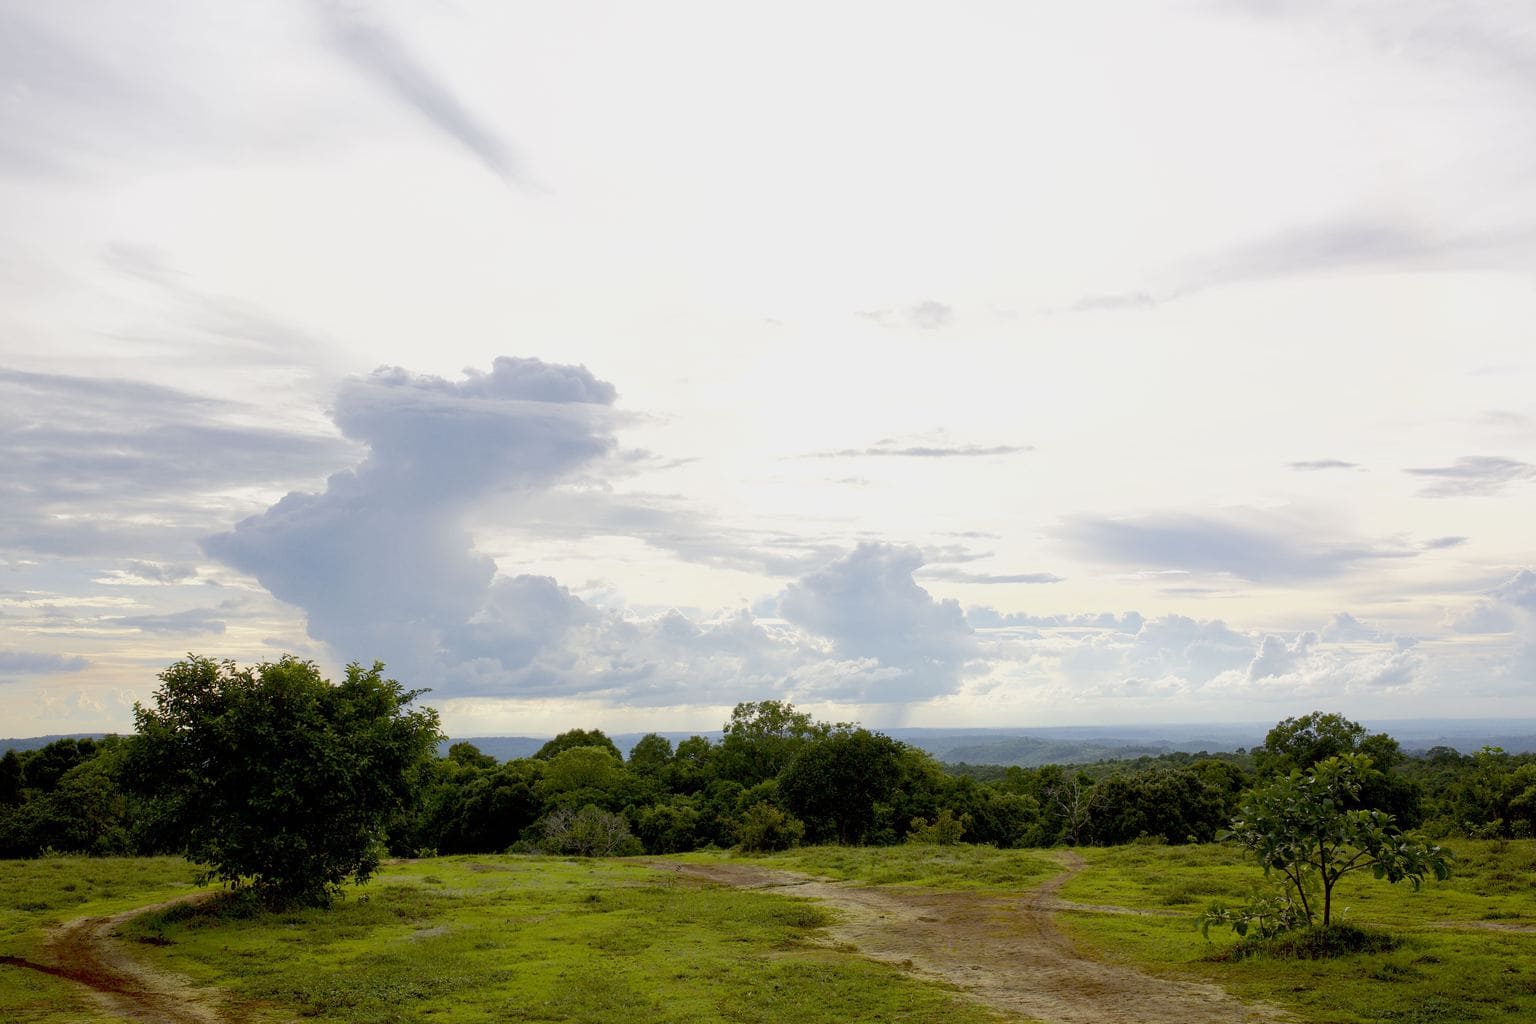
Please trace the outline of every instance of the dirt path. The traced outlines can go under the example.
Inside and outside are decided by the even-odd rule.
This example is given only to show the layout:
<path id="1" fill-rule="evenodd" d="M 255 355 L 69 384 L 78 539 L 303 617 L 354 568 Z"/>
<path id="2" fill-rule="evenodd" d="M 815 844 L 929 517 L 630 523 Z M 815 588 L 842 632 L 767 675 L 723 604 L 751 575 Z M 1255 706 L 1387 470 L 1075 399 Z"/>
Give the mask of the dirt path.
<path id="1" fill-rule="evenodd" d="M 918 975 L 955 985 L 967 996 L 994 1009 L 1056 1024 L 1188 1024 L 1192 1021 L 1277 1022 L 1291 1019 L 1274 1006 L 1242 1003 L 1215 985 L 1158 978 L 1128 967 L 1094 961 L 1080 954 L 1054 924 L 1054 911 L 1068 907 L 1055 896 L 1062 884 L 1083 868 L 1082 860 L 1069 852 L 1063 861 L 1068 871 L 1019 896 L 869 887 L 740 864 L 657 864 L 689 878 L 732 886 L 776 890 L 821 901 L 843 912 L 843 920 L 826 930 L 827 945 L 853 948 L 864 957 L 901 966 Z"/>
<path id="2" fill-rule="evenodd" d="M 211 893 L 201 892 L 107 916 L 82 918 L 66 923 L 53 932 L 44 947 L 42 963 L 14 957 L 0 958 L 0 962 L 72 981 L 84 986 L 100 1010 L 119 1019 L 147 1024 L 224 1024 L 228 1020 L 209 991 L 185 979 L 147 966 L 130 956 L 112 933 L 128 919 L 179 903 L 207 898 Z"/>

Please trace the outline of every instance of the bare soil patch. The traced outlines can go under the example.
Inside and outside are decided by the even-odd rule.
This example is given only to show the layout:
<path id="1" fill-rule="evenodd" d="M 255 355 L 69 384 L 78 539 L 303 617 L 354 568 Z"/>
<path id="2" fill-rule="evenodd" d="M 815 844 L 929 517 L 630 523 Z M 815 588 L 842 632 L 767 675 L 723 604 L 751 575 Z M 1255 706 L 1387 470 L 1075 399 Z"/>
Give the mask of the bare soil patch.
<path id="1" fill-rule="evenodd" d="M 103 1011 L 124 1020 L 153 1024 L 223 1024 L 227 1021 L 250 1019 L 245 1014 L 225 1015 L 209 991 L 185 978 L 152 968 L 131 957 L 113 932 L 128 919 L 180 903 L 205 899 L 214 894 L 201 892 L 107 916 L 81 918 L 62 925 L 51 934 L 37 962 L 15 957 L 3 957 L 5 964 L 54 976 L 82 985 Z"/>
<path id="2" fill-rule="evenodd" d="M 1131 968 L 1095 961 L 1081 954 L 1055 925 L 1054 912 L 1068 908 L 1055 896 L 1061 885 L 1085 865 L 1070 852 L 1063 857 L 1066 871 L 1035 889 L 1016 896 L 864 886 L 742 864 L 656 864 L 687 878 L 724 885 L 775 890 L 820 901 L 842 912 L 842 921 L 827 929 L 824 942 L 956 987 L 968 997 L 996 1010 L 1056 1024 L 1188 1024 L 1192 1021 L 1279 1022 L 1292 1019 L 1274 1006 L 1242 1002 L 1215 985 L 1156 977 Z"/>

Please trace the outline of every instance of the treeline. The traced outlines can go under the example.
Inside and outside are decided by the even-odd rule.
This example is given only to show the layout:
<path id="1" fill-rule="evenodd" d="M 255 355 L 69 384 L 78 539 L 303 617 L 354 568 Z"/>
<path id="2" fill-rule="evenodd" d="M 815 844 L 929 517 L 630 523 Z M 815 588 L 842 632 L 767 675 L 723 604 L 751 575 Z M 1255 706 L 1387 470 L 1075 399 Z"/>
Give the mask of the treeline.
<path id="1" fill-rule="evenodd" d="M 947 767 L 917 748 L 855 725 L 819 722 L 785 702 L 765 701 L 737 705 L 718 743 L 696 736 L 675 744 L 654 733 L 640 740 L 626 757 L 598 730 L 572 730 L 549 741 L 531 757 L 501 762 L 462 742 L 419 766 L 410 797 L 392 814 L 385 836 L 391 854 L 402 855 L 535 851 L 587 854 L 671 853 L 711 846 L 764 850 L 804 843 L 880 844 L 966 841 L 1008 847 L 1153 842 L 1206 842 L 1228 824 L 1243 793 L 1256 784 L 1344 752 L 1366 753 L 1383 773 L 1360 793 L 1360 804 L 1391 812 L 1403 828 L 1421 828 L 1431 836 L 1524 837 L 1536 832 L 1536 754 L 1510 756 L 1493 747 L 1470 756 L 1439 747 L 1422 757 L 1404 756 L 1395 740 L 1336 715 L 1316 713 L 1278 723 L 1261 747 L 1242 754 L 1173 755 L 1076 767 Z M 51 851 L 106 855 L 180 852 L 156 828 L 156 817 L 124 776 L 138 736 L 64 740 L 0 758 L 0 857 L 32 857 Z"/>

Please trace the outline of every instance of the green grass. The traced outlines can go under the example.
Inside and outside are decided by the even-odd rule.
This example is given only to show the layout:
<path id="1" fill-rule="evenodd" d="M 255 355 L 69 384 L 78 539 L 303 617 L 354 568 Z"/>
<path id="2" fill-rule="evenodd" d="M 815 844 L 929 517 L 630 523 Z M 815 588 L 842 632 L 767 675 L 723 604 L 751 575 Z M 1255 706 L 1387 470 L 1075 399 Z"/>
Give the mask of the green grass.
<path id="1" fill-rule="evenodd" d="M 25 860 L 0 860 L 0 955 L 35 960 L 48 928 L 76 917 L 105 915 L 166 899 L 191 889 L 194 868 L 179 858 L 91 858 L 70 856 Z M 9 965 L 0 966 L 0 1019 L 10 1024 L 93 1024 L 113 1020 L 94 1009 L 75 984 L 31 970 Z"/>
<path id="2" fill-rule="evenodd" d="M 694 885 L 633 862 L 508 856 L 434 859 L 389 866 L 380 878 L 331 909 L 242 916 L 234 904 L 181 908 L 139 919 L 128 934 L 144 941 L 144 958 L 198 979 L 229 988 L 257 1006 L 312 1020 L 377 1024 L 420 1022 L 562 1021 L 567 1022 L 800 1022 L 893 1021 L 978 1024 L 999 1019 L 938 986 L 916 981 L 897 969 L 806 944 L 830 918 L 810 902 L 781 895 Z"/>
<path id="3" fill-rule="evenodd" d="M 842 880 L 856 880 L 875 885 L 901 885 L 944 890 L 1014 891 L 1031 887 L 1062 871 L 1059 860 L 1041 851 L 1000 850 L 989 846 L 958 845 L 944 846 L 911 844 L 892 847 L 805 847 L 774 854 L 743 858 L 765 866 Z"/>
<path id="4" fill-rule="evenodd" d="M 895 1021 L 977 1024 L 998 1019 L 942 987 L 812 942 L 828 912 L 791 895 L 695 885 L 634 862 L 527 857 L 438 858 L 395 864 L 330 911 L 244 912 L 235 900 L 141 917 L 124 931 L 143 959 L 229 991 L 244 1003 L 243 1018 L 383 1023 L 516 1021 L 798 1022 Z M 1089 866 L 1060 892 L 1066 900 L 1149 910 L 1140 916 L 1076 910 L 1060 914 L 1061 924 L 1085 952 L 1167 975 L 1215 981 L 1242 997 L 1280 1004 L 1302 1020 L 1332 1024 L 1426 1024 L 1536 1019 L 1536 934 L 1490 931 L 1479 924 L 1536 924 L 1536 842 L 1455 842 L 1456 874 L 1447 883 L 1427 883 L 1419 893 L 1359 876 L 1340 885 L 1336 907 L 1348 924 L 1391 933 L 1402 941 L 1395 949 L 1322 960 L 1218 959 L 1234 940 L 1227 932 L 1203 941 L 1192 918 L 1213 897 L 1237 902 L 1263 877 L 1240 851 L 1224 847 L 1130 846 L 1079 851 Z M 193 869 L 177 859 L 54 859 L 0 862 L 0 954 L 30 957 L 54 923 L 150 904 L 188 890 Z M 828 877 L 926 889 L 1019 892 L 1060 872 L 1059 854 L 971 847 L 906 846 L 886 849 L 812 848 L 734 860 Z M 0 966 L 0 1020 L 21 1024 L 106 1024 L 72 984 L 31 971 Z M 690 854 L 683 860 L 720 860 L 729 854 Z"/>
<path id="5" fill-rule="evenodd" d="M 1213 897 L 1235 903 L 1262 880 L 1262 872 L 1238 850 L 1223 846 L 1183 847 L 1130 846 L 1081 850 L 1090 867 L 1062 888 L 1061 897 L 1082 903 L 1124 906 L 1155 912 L 1147 917 L 1071 911 L 1061 916 L 1063 926 L 1081 946 L 1095 956 L 1171 974 L 1190 975 L 1217 982 L 1237 994 L 1282 1005 L 1309 1021 L 1425 1024 L 1536 1019 L 1536 933 L 1503 933 L 1476 929 L 1478 921 L 1536 922 L 1536 842 L 1450 842 L 1457 857 L 1453 879 L 1443 883 L 1427 882 L 1419 892 L 1356 875 L 1345 880 L 1336 891 L 1335 912 L 1350 925 L 1388 932 L 1402 940 L 1397 949 L 1326 960 L 1288 960 L 1259 956 L 1223 963 L 1216 959 L 1235 939 L 1213 929 L 1207 944 L 1191 921 Z"/>

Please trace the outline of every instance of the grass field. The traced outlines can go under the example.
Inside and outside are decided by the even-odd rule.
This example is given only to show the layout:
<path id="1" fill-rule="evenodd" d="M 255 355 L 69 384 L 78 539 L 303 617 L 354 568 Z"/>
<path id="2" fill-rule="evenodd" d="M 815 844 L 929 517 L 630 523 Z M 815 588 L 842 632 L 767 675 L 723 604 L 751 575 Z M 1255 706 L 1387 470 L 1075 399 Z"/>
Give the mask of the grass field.
<path id="1" fill-rule="evenodd" d="M 62 857 L 25 861 L 0 859 L 0 906 L 6 909 L 0 920 L 0 955 L 34 959 L 48 927 L 76 917 L 108 914 L 152 903 L 192 890 L 193 868 L 180 858 L 105 858 Z M 35 971 L 8 967 L 0 968 L 0 1020 L 17 1024 L 94 1024 L 113 1020 L 96 1012 L 76 985 Z"/>
<path id="2" fill-rule="evenodd" d="M 892 847 L 806 847 L 751 859 L 757 864 L 842 880 L 851 880 L 880 885 L 907 885 L 939 889 L 994 891 L 1016 891 L 1036 885 L 1063 870 L 1058 860 L 1044 851 L 999 850 L 988 846 L 955 845 L 945 846 L 911 844 Z"/>
<path id="3" fill-rule="evenodd" d="M 981 1024 L 998 1018 L 963 1002 L 946 989 L 912 980 L 900 971 L 805 943 L 828 918 L 807 901 L 772 894 L 695 886 L 634 862 L 526 857 L 438 858 L 391 866 L 379 880 L 331 910 L 232 919 L 207 908 L 174 910 L 139 920 L 130 933 L 147 941 L 146 954 L 169 968 L 231 988 L 247 1000 L 319 1020 L 340 1022 L 477 1021 L 837 1022 L 896 1021 Z"/>
<path id="4" fill-rule="evenodd" d="M 1258 957 L 1230 963 L 1212 959 L 1233 937 L 1211 930 L 1212 943 L 1203 940 L 1192 919 L 1213 897 L 1236 902 L 1262 880 L 1262 873 L 1238 851 L 1225 846 L 1175 847 L 1139 846 L 1081 850 L 1090 867 L 1061 889 L 1063 900 L 1178 913 L 1174 916 L 1138 916 L 1075 912 L 1062 914 L 1062 923 L 1074 940 L 1100 958 L 1214 981 L 1243 996 L 1278 1003 L 1311 1021 L 1416 1024 L 1536 1020 L 1536 934 L 1487 930 L 1502 924 L 1536 924 L 1536 842 L 1450 842 L 1457 858 L 1452 879 L 1443 883 L 1427 882 L 1419 892 L 1371 879 L 1368 873 L 1347 878 L 1336 893 L 1336 911 L 1346 923 L 1389 932 L 1403 940 L 1397 950 L 1324 961 L 1282 961 Z"/>
<path id="5" fill-rule="evenodd" d="M 999 1019 L 941 987 L 811 942 L 827 920 L 824 910 L 784 894 L 697 886 L 634 861 L 497 856 L 423 860 L 394 864 L 331 910 L 248 914 L 217 902 L 140 917 L 124 934 L 144 960 L 230 991 L 241 1004 L 240 1018 L 352 1022 L 520 1021 L 805 1022 L 896 1021 L 976 1024 Z M 1536 1020 L 1536 933 L 1490 930 L 1536 924 L 1536 842 L 1455 843 L 1456 875 L 1417 892 L 1365 878 L 1343 883 L 1337 904 L 1347 922 L 1400 935 L 1398 949 L 1329 961 L 1215 960 L 1231 935 L 1202 940 L 1192 918 L 1213 897 L 1237 901 L 1263 877 L 1238 851 L 1222 847 L 1131 846 L 1078 851 L 1089 865 L 1060 891 L 1065 901 L 1149 910 L 1142 916 L 1069 909 L 1059 916 L 1062 927 L 1093 956 L 1169 975 L 1212 980 L 1241 995 L 1279 1004 L 1306 1021 L 1416 1024 Z M 177 859 L 52 859 L 0 862 L 0 898 L 10 910 L 0 922 L 0 955 L 28 958 L 38 953 L 49 925 L 147 904 L 189 891 L 192 869 Z M 1059 855 L 1050 852 L 908 846 L 883 849 L 812 848 L 740 861 L 828 877 L 934 890 L 1020 892 L 1060 872 Z M 0 966 L 0 1020 L 22 1024 L 103 1023 L 75 986 L 38 972 Z M 719 860 L 731 854 L 687 854 L 681 860 Z"/>

